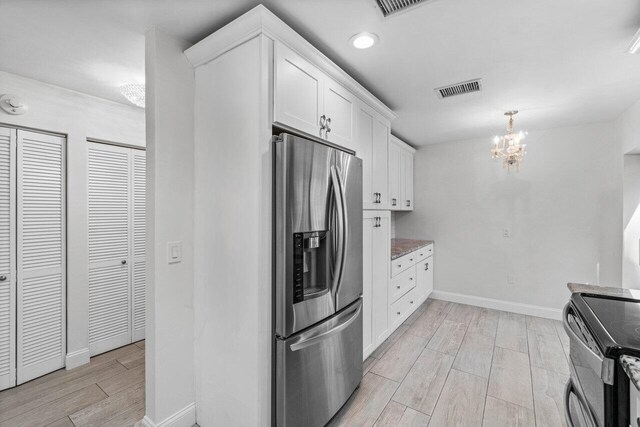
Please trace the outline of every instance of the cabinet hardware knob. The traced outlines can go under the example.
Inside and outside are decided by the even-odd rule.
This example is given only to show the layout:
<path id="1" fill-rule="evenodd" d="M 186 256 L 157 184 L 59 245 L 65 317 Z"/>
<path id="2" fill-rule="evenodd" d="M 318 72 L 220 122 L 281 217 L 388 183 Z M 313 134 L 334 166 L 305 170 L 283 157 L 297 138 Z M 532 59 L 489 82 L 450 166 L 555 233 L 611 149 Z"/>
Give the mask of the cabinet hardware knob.
<path id="1" fill-rule="evenodd" d="M 429 263 L 426 263 L 425 266 L 425 271 L 428 270 L 429 270 Z"/>
<path id="2" fill-rule="evenodd" d="M 396 198 L 392 198 L 392 206 L 396 206 L 397 204 L 397 200 Z"/>
<path id="3" fill-rule="evenodd" d="M 397 286 L 397 289 L 400 289 L 401 287 L 402 286 Z"/>
<path id="4" fill-rule="evenodd" d="M 406 201 L 406 206 L 409 207 L 411 206 L 411 201 L 409 200 Z"/>
<path id="5" fill-rule="evenodd" d="M 413 299 L 411 302 L 410 300 L 410 304 L 413 304 L 414 303 Z"/>
<path id="6" fill-rule="evenodd" d="M 398 312 L 397 311 L 397 315 L 400 315 L 402 313 Z"/>
<path id="7" fill-rule="evenodd" d="M 412 281 L 413 279 L 414 278 L 410 277 L 409 280 Z"/>
<path id="8" fill-rule="evenodd" d="M 411 257 L 410 262 L 414 260 L 412 259 Z"/>
<path id="9" fill-rule="evenodd" d="M 331 132 L 330 123 L 331 125 L 331 118 L 327 118 L 326 121 L 326 125 L 325 138 L 327 134 Z"/>
<path id="10" fill-rule="evenodd" d="M 126 265 L 127 263 L 127 261 L 126 260 L 122 260 L 121 263 L 122 265 Z"/>
<path id="11" fill-rule="evenodd" d="M 401 268 L 403 266 L 400 264 L 398 264 L 398 268 Z"/>
<path id="12" fill-rule="evenodd" d="M 0 282 L 3 281 L 5 281 L 7 278 L 7 276 L 3 275 L 1 275 L 0 278 Z"/>
<path id="13" fill-rule="evenodd" d="M 325 129 L 326 127 L 326 117 L 327 116 L 323 115 L 321 117 L 320 115 L 319 123 L 321 127 L 321 129 Z"/>

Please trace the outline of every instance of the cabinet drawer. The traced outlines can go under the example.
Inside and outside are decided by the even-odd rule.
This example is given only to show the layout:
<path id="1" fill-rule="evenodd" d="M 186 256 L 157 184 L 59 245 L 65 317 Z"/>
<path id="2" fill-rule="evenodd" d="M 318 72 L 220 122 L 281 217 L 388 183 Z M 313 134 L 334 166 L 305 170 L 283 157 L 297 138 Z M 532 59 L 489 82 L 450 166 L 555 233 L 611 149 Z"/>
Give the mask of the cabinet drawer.
<path id="1" fill-rule="evenodd" d="M 428 257 L 433 255 L 433 245 L 431 244 L 429 245 L 419 249 L 412 253 L 413 255 L 414 253 L 414 259 L 416 263 L 420 262 Z"/>
<path id="2" fill-rule="evenodd" d="M 391 277 L 395 277 L 400 273 L 415 265 L 417 261 L 415 251 L 410 253 L 402 256 L 396 259 L 391 261 Z"/>
<path id="3" fill-rule="evenodd" d="M 395 302 L 389 306 L 389 322 L 392 326 L 396 326 L 398 323 L 403 321 L 414 309 L 417 302 L 415 295 L 415 289 L 416 288 L 412 289 Z"/>
<path id="4" fill-rule="evenodd" d="M 408 291 L 416 286 L 416 269 L 414 265 L 397 276 L 389 281 L 389 301 L 392 303 L 408 292 Z"/>

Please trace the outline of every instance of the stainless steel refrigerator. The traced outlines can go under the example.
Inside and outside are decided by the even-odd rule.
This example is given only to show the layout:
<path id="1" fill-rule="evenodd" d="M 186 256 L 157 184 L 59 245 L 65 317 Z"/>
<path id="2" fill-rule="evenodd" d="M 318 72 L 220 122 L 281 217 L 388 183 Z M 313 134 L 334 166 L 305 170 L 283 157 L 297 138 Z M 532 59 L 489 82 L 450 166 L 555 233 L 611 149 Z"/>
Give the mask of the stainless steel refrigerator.
<path id="1" fill-rule="evenodd" d="M 275 326 L 275 417 L 277 426 L 323 426 L 336 414 L 360 383 L 362 376 L 362 221 L 362 161 L 350 152 L 321 143 L 287 134 L 281 134 L 275 141 L 275 288 L 274 296 Z"/>

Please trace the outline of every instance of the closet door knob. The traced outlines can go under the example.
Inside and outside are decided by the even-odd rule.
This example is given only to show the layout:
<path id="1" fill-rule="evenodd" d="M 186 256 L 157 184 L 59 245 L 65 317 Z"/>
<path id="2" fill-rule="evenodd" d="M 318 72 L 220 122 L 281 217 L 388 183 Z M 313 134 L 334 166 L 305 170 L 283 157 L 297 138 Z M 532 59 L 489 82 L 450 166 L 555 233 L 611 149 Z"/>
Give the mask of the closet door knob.
<path id="1" fill-rule="evenodd" d="M 0 282 L 5 281 L 6 281 L 7 277 L 5 275 L 1 275 L 0 278 Z"/>
<path id="2" fill-rule="evenodd" d="M 121 263 L 122 265 L 126 265 L 127 263 L 127 261 L 126 260 L 122 260 Z"/>

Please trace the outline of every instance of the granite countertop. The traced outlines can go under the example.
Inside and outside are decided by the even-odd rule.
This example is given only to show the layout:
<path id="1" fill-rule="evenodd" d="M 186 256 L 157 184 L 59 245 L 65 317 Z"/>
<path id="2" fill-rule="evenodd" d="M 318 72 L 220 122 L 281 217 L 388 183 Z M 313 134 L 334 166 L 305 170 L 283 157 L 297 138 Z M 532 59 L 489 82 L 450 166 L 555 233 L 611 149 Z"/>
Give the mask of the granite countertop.
<path id="1" fill-rule="evenodd" d="M 640 300 L 640 291 L 638 290 L 614 287 L 609 287 L 596 285 L 569 283 L 566 285 L 572 293 L 588 293 L 592 294 L 627 298 Z"/>
<path id="2" fill-rule="evenodd" d="M 431 240 L 404 239 L 400 238 L 392 238 L 391 241 L 391 261 L 418 249 L 429 245 L 435 243 Z"/>
<path id="3" fill-rule="evenodd" d="M 640 391 L 640 359 L 632 356 L 624 355 L 619 358 L 619 359 L 622 366 L 629 378 L 636 388 Z"/>

